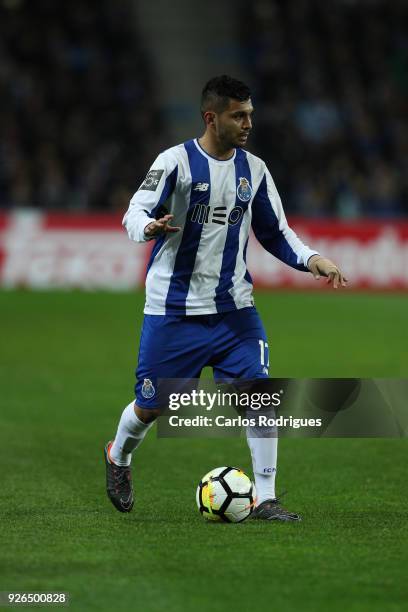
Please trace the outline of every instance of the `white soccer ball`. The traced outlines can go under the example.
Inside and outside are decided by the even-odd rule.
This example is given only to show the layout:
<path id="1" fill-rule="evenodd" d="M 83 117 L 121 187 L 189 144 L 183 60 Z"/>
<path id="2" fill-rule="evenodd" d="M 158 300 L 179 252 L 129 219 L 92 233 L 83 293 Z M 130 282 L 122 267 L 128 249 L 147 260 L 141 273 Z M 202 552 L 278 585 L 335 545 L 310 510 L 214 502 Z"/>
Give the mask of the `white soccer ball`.
<path id="1" fill-rule="evenodd" d="M 245 520 L 253 511 L 256 501 L 256 492 L 255 485 L 243 471 L 237 468 L 231 467 L 220 467 L 212 470 L 205 475 L 201 480 L 197 488 L 196 497 L 197 505 L 202 516 L 208 520 L 230 522 L 236 523 Z"/>

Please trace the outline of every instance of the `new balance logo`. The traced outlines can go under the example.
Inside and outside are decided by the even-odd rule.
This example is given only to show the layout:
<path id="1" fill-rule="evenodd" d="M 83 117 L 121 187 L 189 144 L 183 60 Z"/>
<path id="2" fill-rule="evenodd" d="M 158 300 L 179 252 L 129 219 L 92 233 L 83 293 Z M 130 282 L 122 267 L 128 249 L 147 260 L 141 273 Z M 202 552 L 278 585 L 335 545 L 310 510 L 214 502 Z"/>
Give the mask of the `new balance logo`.
<path id="1" fill-rule="evenodd" d="M 208 183 L 199 182 L 194 186 L 193 191 L 197 191 L 204 192 L 208 191 L 209 185 Z"/>

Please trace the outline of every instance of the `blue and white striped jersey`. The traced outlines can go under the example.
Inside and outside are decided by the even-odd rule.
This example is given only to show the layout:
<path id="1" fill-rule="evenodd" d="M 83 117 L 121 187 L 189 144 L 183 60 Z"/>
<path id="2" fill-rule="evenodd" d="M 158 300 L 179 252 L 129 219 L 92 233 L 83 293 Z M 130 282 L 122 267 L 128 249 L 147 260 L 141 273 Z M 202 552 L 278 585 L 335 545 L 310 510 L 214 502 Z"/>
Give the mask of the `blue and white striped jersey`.
<path id="1" fill-rule="evenodd" d="M 162 235 L 156 239 L 147 268 L 145 314 L 179 314 L 196 315 L 227 312 L 253 305 L 251 278 L 246 266 L 246 253 L 250 228 L 265 249 L 285 263 L 299 270 L 307 270 L 307 261 L 316 252 L 307 247 L 288 226 L 279 196 L 271 176 L 263 160 L 238 147 L 230 159 L 223 161 L 211 157 L 200 146 L 197 140 L 191 140 L 162 152 L 156 159 L 141 186 L 132 198 L 123 222 L 131 239 L 140 242 L 146 241 L 144 229 L 154 217 L 159 218 L 168 212 L 175 215 L 171 225 L 182 226 L 181 232 Z"/>

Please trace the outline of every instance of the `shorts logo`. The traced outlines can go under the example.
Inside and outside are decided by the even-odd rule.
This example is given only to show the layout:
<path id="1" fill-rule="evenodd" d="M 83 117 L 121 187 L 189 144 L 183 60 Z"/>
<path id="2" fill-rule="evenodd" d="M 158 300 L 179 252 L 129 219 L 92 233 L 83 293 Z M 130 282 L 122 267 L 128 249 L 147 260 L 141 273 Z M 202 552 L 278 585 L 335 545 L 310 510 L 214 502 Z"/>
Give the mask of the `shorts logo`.
<path id="1" fill-rule="evenodd" d="M 165 170 L 159 169 L 153 169 L 148 172 L 144 181 L 138 190 L 146 190 L 155 191 L 157 188 L 164 171 Z"/>
<path id="2" fill-rule="evenodd" d="M 151 380 L 147 378 L 145 378 L 143 384 L 141 392 L 144 398 L 148 399 L 153 397 L 155 394 L 155 389 Z"/>
<path id="3" fill-rule="evenodd" d="M 248 202 L 250 199 L 252 195 L 252 188 L 248 180 L 244 177 L 240 177 L 239 180 L 239 184 L 237 188 L 237 197 L 243 202 Z"/>

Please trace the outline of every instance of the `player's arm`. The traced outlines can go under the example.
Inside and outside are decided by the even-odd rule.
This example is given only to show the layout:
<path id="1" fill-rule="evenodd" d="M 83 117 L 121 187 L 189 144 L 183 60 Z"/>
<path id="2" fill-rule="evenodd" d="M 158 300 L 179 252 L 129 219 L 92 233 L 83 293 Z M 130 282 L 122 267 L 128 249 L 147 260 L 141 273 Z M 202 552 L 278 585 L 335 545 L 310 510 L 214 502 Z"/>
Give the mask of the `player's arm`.
<path id="1" fill-rule="evenodd" d="M 304 244 L 289 226 L 285 216 L 280 198 L 270 173 L 265 166 L 264 174 L 252 204 L 252 227 L 256 237 L 266 250 L 286 264 L 301 271 L 312 272 L 316 280 L 322 276 L 328 276 L 328 282 L 333 282 L 333 286 L 337 288 L 339 284 L 344 286 L 348 281 L 335 264 Z"/>
<path id="2" fill-rule="evenodd" d="M 123 219 L 123 224 L 127 231 L 130 239 L 140 243 L 153 239 L 163 233 L 171 233 L 179 231 L 180 227 L 175 227 L 170 224 L 173 214 L 164 214 L 163 205 L 173 192 L 176 186 L 178 173 L 178 167 L 177 160 L 166 151 L 158 156 L 138 190 L 131 199 L 129 207 Z"/>

